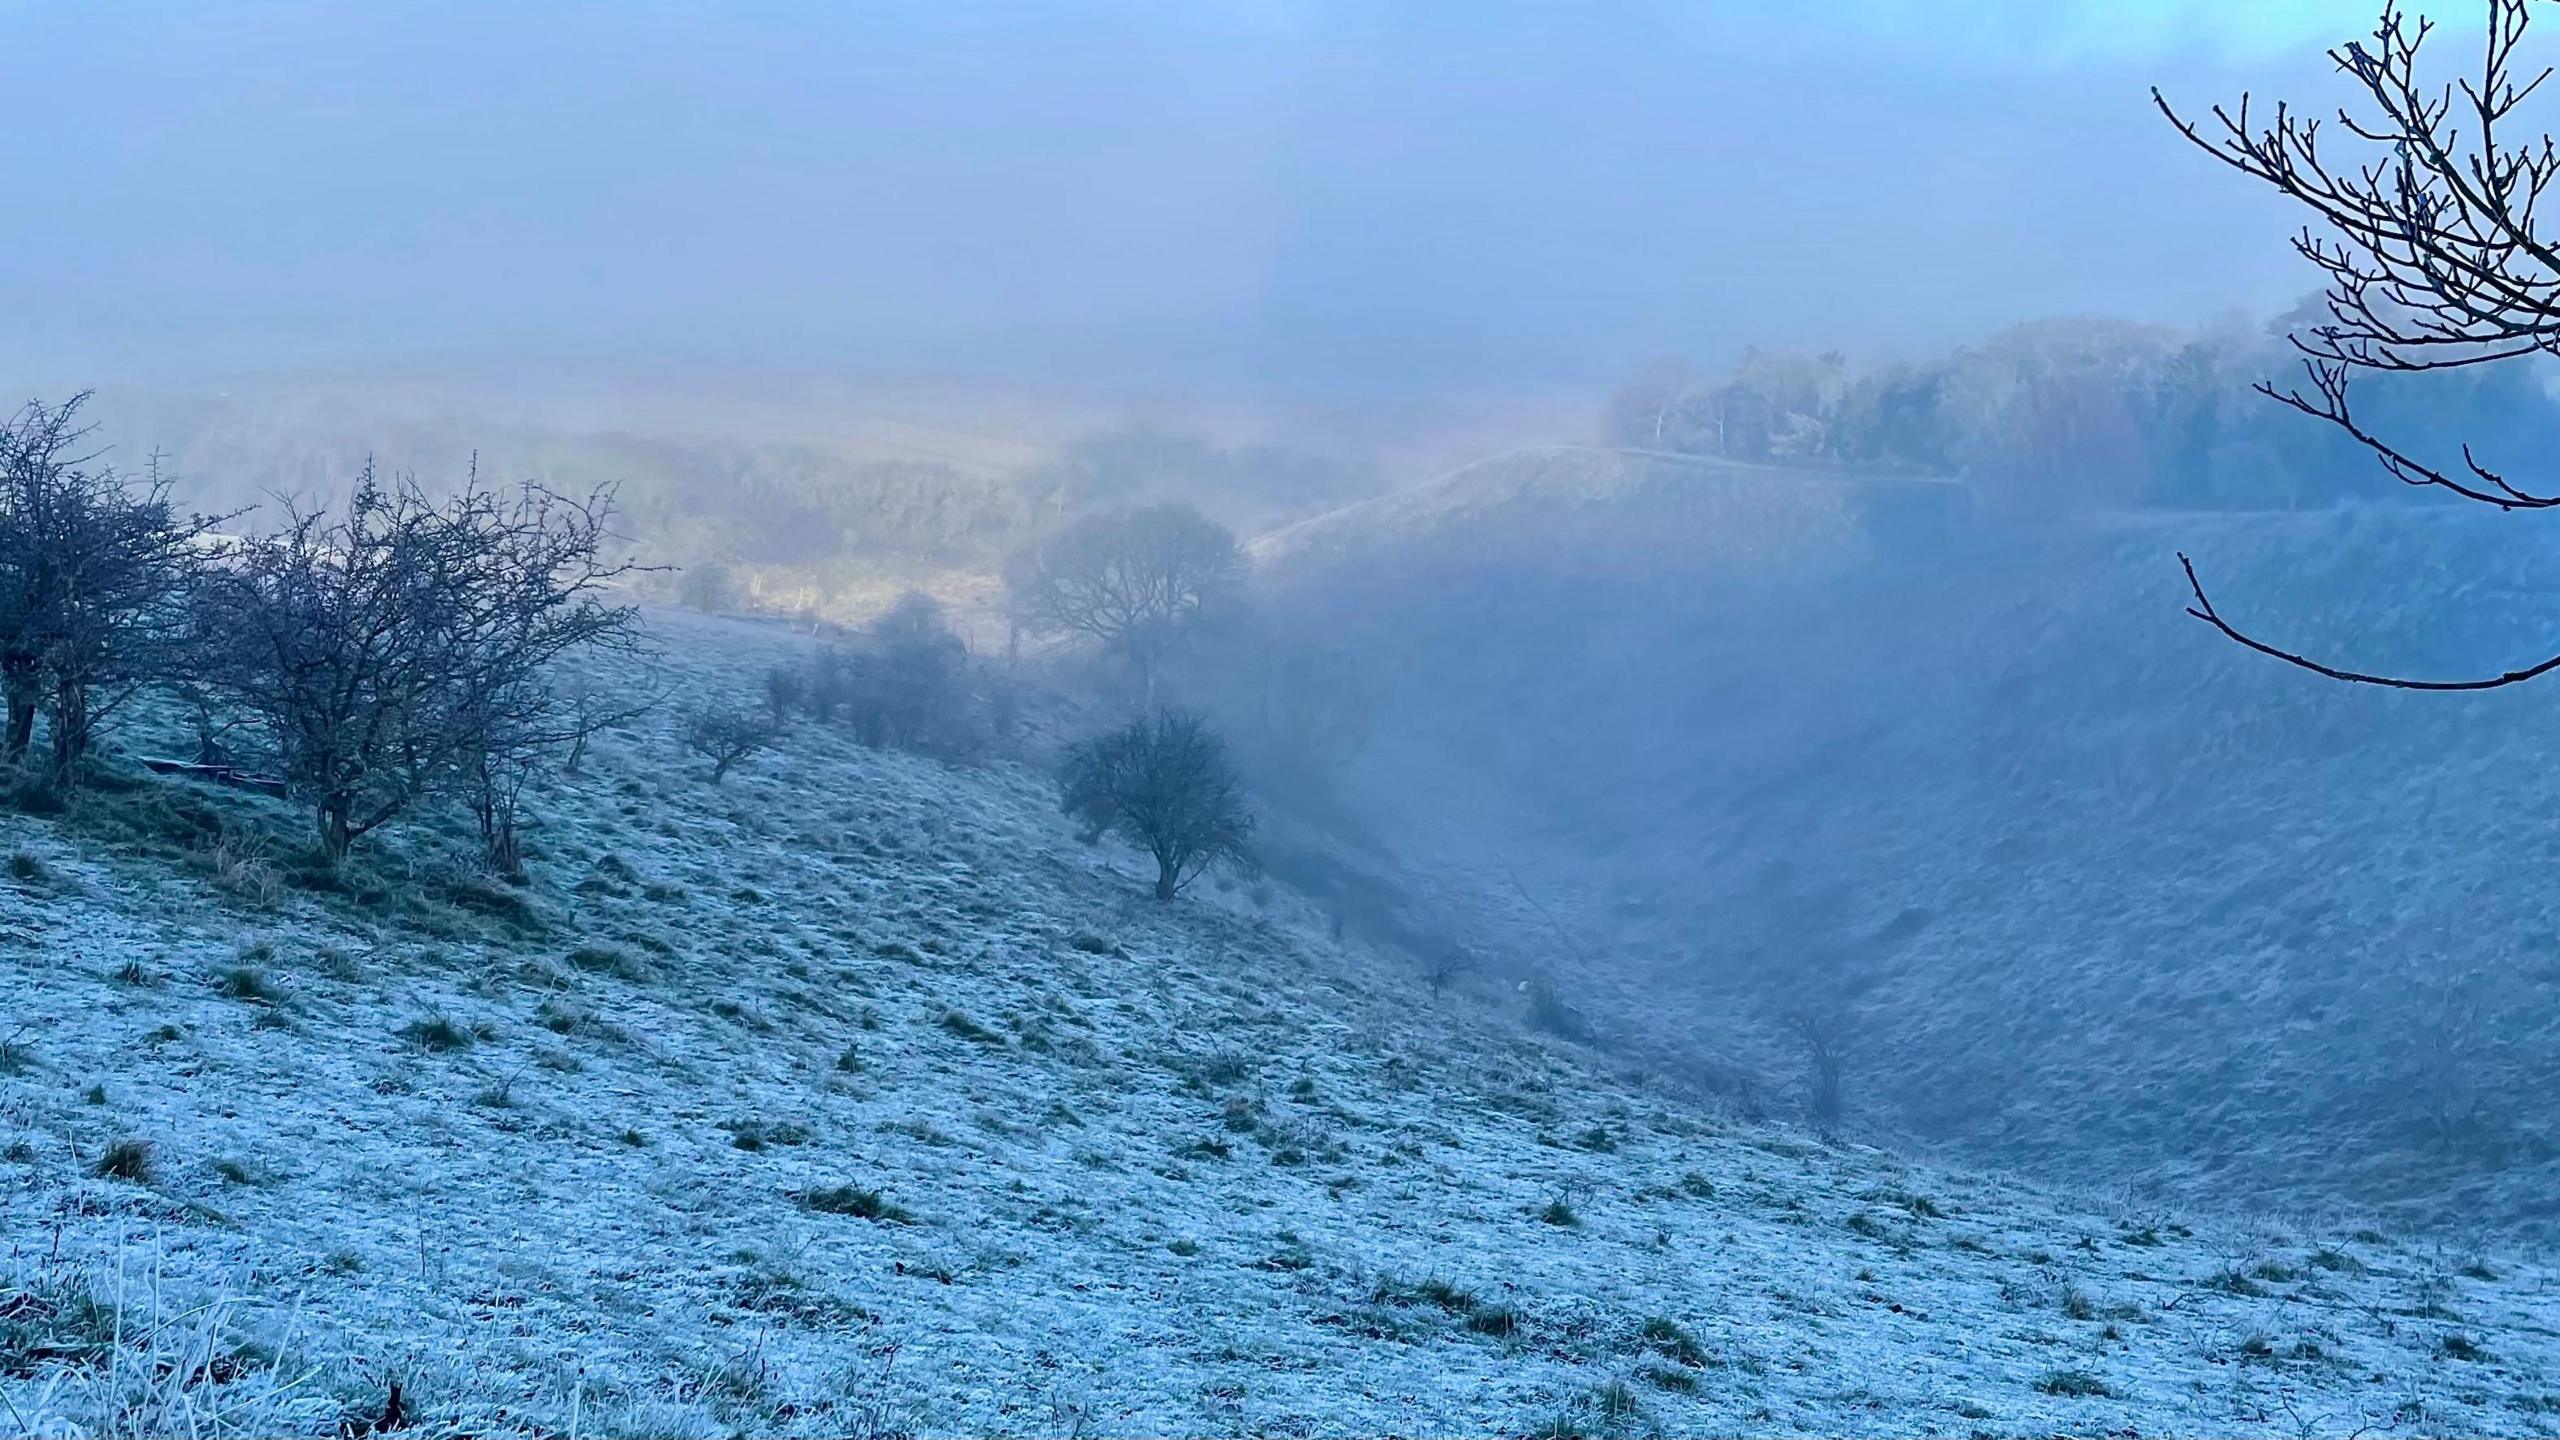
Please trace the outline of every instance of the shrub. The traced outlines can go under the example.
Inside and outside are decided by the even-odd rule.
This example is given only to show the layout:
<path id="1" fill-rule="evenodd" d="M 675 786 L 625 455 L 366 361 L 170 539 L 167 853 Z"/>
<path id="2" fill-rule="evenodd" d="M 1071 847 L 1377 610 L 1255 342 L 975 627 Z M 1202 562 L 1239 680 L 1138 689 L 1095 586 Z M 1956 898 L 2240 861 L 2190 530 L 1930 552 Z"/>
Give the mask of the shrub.
<path id="1" fill-rule="evenodd" d="M 148 685 L 179 677 L 188 659 L 186 597 L 203 571 L 200 541 L 218 522 L 214 517 L 182 515 L 169 500 L 169 484 L 155 462 L 144 477 L 130 478 L 97 461 L 77 416 L 89 397 L 83 393 L 56 407 L 31 403 L 0 425 L 0 703 L 0 761 L 15 766 L 26 761 L 38 710 L 48 719 L 51 746 L 49 784 L 58 790 L 77 784 L 100 722 Z"/>
<path id="2" fill-rule="evenodd" d="M 440 500 L 407 479 L 386 483 L 368 466 L 336 512 L 289 505 L 280 531 L 232 546 L 194 594 L 201 678 L 239 701 L 265 732 L 288 792 L 314 814 L 321 853 L 333 865 L 361 837 L 432 796 L 461 793 L 473 803 L 494 858 L 512 855 L 514 798 L 537 759 L 568 738 L 565 716 L 545 677 L 554 661 L 576 650 L 637 648 L 637 610 L 604 601 L 603 591 L 634 567 L 606 556 L 613 497 L 602 489 L 579 501 L 532 486 L 502 492 L 473 479 Z"/>
<path id="3" fill-rule="evenodd" d="M 1166 902 L 1212 865 L 1223 864 L 1249 873 L 1256 868 L 1248 845 L 1255 825 L 1222 742 L 1194 712 L 1167 709 L 1071 747 L 1062 771 L 1062 809 L 1085 824 L 1088 839 L 1114 833 L 1148 851 L 1158 864 L 1155 897 Z"/>
<path id="4" fill-rule="evenodd" d="M 982 739 L 968 668 L 966 646 L 950 627 L 938 601 L 911 591 L 870 627 L 874 648 L 846 668 L 846 700 L 857 735 L 866 745 L 886 745 L 949 758 L 974 753 Z"/>
<path id="5" fill-rule="evenodd" d="M 680 737 L 688 750 L 712 761 L 711 782 L 720 783 L 734 766 L 771 746 L 779 736 L 776 727 L 733 706 L 700 706 L 688 714 Z"/>

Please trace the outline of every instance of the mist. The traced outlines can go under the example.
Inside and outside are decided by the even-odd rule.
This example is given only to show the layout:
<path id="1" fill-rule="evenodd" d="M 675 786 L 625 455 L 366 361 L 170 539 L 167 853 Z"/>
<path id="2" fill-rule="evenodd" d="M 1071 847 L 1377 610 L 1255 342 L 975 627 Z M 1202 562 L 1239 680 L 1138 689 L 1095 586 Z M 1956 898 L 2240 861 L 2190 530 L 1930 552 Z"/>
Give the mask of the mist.
<path id="1" fill-rule="evenodd" d="M 37 124 L 14 128 L 7 161 L 41 221 L 10 227 L 0 268 L 11 280 L 11 373 L 193 379 L 344 366 L 916 372 L 1088 387 L 1341 397 L 1589 386 L 1662 352 L 1721 359 L 1751 343 L 1890 352 L 1954 343 L 2036 315 L 2091 313 L 2182 323 L 2276 307 L 2308 287 L 2277 243 L 2289 222 L 2241 186 L 2202 186 L 2147 104 L 2149 83 L 2201 102 L 2318 73 L 2305 59 L 2339 29 L 2325 8 L 2164 7 L 2133 21 L 2024 4 L 1924 23 L 1894 6 L 1389 6 L 1263 3 L 1240 6 L 453 6 L 364 12 L 326 5 L 14 7 L 5 78 Z"/>
<path id="2" fill-rule="evenodd" d="M 0 785 L 0 1431 L 38 1435 L 1251 1435 L 2560 1434 L 2560 908 L 2559 659 L 2560 243 L 2541 218 L 2560 172 L 2542 0 L 2204 0 L 868 3 L 0 4 L 0 385 Z"/>

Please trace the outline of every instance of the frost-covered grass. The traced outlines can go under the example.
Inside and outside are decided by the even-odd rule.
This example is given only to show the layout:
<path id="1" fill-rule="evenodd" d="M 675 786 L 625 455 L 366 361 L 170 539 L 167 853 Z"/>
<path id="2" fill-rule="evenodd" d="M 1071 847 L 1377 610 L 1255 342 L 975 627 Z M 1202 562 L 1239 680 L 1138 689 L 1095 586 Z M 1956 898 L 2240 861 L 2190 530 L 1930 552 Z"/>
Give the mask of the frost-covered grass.
<path id="1" fill-rule="evenodd" d="M 44 880 L 0 884 L 0 971 L 10 996 L 0 1094 L 0 1425 L 42 1432 L 325 1432 L 379 1421 L 392 1383 L 428 1433 L 1524 1433 L 1543 1428 L 1699 1433 L 2548 1431 L 2560 1428 L 2550 1271 L 2522 1257 L 2439 1254 L 2373 1235 L 2267 1231 L 2113 1206 L 1735 1121 L 1617 1074 L 1605 1058 L 1525 1031 L 1506 996 L 1432 992 L 1409 969 L 1342 943 L 1288 894 L 1210 888 L 1170 908 L 1147 899 L 1134 857 L 1076 845 L 1041 775 L 1009 764 L 956 769 L 806 731 L 714 789 L 662 719 L 600 744 L 587 773 L 541 798 L 526 892 L 475 889 L 415 833 L 338 891 L 231 884 L 196 851 L 155 854 L 70 817 L 0 817 L 0 852 L 30 856 Z M 755 628 L 663 619 L 685 687 L 747 675 L 784 639 Z M 189 794 L 239 821 L 267 802 Z"/>

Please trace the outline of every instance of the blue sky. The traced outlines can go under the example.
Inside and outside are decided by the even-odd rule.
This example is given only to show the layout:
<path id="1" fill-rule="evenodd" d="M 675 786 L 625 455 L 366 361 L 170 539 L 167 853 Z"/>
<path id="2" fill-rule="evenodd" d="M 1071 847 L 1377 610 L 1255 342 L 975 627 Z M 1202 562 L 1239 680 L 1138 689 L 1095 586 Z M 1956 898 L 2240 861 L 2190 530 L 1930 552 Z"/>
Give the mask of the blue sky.
<path id="1" fill-rule="evenodd" d="M 1909 350 L 2050 312 L 2101 311 L 2182 322 L 2281 305 L 2310 281 L 2282 250 L 2289 217 L 2180 148 L 2147 108 L 2151 82 L 2202 104 L 2252 83 L 2315 99 L 2335 92 L 2317 49 L 2372 24 L 2363 2 L 1753 0 L 1383 3 L 1378 0 L 987 0 L 934 4 L 449 3 L 0 4 L 0 87 L 24 122 L 0 130 L 0 166 L 43 219 L 0 228 L 0 374 L 73 373 L 105 383 L 142 370 L 517 359 L 884 368 L 1309 391 L 1592 383 L 1671 349 L 1710 358 L 1751 342 Z"/>

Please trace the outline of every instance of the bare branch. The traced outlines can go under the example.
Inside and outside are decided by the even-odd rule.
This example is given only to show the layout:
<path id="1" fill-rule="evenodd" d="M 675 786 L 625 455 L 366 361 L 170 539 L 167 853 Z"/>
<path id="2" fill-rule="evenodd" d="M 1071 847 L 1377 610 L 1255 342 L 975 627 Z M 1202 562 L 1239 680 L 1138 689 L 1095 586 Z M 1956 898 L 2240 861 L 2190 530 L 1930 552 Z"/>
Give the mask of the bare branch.
<path id="1" fill-rule="evenodd" d="M 2447 681 L 2422 680 L 2342 669 L 2280 648 L 2245 633 L 2224 619 L 2209 599 L 2187 554 L 2178 554 L 2194 599 L 2187 612 L 2247 649 L 2337 681 L 2406 690 L 2436 692 L 2467 692 L 2493 690 L 2530 681 L 2560 668 L 2560 654 L 2489 678 Z"/>

